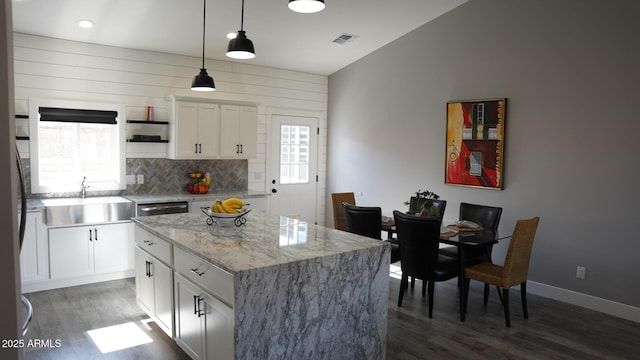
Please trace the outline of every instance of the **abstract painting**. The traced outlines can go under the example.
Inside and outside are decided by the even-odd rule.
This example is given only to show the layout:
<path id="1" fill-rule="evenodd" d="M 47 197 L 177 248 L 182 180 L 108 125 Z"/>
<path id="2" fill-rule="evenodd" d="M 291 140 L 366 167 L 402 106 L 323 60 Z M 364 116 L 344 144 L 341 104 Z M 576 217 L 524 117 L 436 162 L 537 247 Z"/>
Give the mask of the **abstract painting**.
<path id="1" fill-rule="evenodd" d="M 506 98 L 498 99 L 454 101 L 447 103 L 446 163 L 445 168 L 445 184 L 468 186 L 501 190 L 503 186 L 504 142 L 504 130 L 506 110 Z"/>

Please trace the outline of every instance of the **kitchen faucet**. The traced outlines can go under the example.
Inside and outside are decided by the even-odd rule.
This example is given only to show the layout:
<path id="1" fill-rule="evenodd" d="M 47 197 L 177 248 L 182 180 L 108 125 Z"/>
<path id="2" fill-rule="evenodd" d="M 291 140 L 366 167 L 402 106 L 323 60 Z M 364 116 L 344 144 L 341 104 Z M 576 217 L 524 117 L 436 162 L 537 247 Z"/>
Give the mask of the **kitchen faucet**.
<path id="1" fill-rule="evenodd" d="M 81 184 L 81 196 L 82 198 L 86 198 L 86 189 L 90 187 L 89 185 L 85 185 L 86 177 L 87 176 L 83 177 L 83 180 Z"/>

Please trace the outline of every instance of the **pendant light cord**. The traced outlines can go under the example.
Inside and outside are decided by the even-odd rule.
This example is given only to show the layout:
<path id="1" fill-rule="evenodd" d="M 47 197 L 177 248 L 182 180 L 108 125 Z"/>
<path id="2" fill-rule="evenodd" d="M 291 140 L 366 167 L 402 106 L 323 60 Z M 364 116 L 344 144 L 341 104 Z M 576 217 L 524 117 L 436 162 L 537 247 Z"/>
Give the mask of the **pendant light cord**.
<path id="1" fill-rule="evenodd" d="M 202 54 L 202 67 L 204 70 L 205 56 L 205 33 L 206 25 L 205 27 L 206 21 L 206 0 L 203 0 L 204 5 L 203 8 L 203 35 Z"/>
<path id="2" fill-rule="evenodd" d="M 241 31 L 243 31 L 243 27 L 244 11 L 244 0 L 242 0 L 241 17 Z"/>

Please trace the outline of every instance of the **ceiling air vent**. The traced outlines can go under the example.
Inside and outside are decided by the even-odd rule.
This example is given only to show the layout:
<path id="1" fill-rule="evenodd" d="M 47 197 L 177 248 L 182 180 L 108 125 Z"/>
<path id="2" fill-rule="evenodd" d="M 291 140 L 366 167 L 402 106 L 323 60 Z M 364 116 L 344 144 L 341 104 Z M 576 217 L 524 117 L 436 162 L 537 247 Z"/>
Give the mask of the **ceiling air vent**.
<path id="1" fill-rule="evenodd" d="M 351 42 L 356 38 L 358 37 L 357 35 L 347 34 L 348 33 L 343 33 L 335 39 L 334 38 L 333 43 L 339 44 L 341 45 L 346 43 Z"/>

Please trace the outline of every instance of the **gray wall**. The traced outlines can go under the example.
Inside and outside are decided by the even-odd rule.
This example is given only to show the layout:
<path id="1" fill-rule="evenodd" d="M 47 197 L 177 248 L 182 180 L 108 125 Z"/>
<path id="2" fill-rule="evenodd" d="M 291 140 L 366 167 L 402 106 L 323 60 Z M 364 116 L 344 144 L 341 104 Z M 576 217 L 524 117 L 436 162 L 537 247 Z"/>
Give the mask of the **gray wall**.
<path id="1" fill-rule="evenodd" d="M 532 281 L 640 308 L 640 236 L 634 228 L 639 218 L 637 184 L 640 174 L 637 147 L 640 128 L 637 107 L 640 103 L 640 41 L 640 2 L 629 0 L 604 1 L 598 0 L 527 1 L 521 0 L 472 0 L 329 77 L 328 192 L 355 191 L 358 204 L 381 206 L 388 216 L 395 209 L 405 210 L 404 202 L 417 189 L 430 189 L 449 201 L 444 219 L 456 220 L 459 203 L 463 201 L 504 207 L 501 228 L 511 230 L 518 218 L 541 217 L 529 274 Z M 444 185 L 446 101 L 494 98 L 507 97 L 504 191 Z M 494 248 L 494 259 L 501 264 L 506 248 L 506 242 Z M 587 266 L 586 280 L 575 279 L 576 265 Z M 327 219 L 332 219 L 329 205 L 326 209 Z"/>

